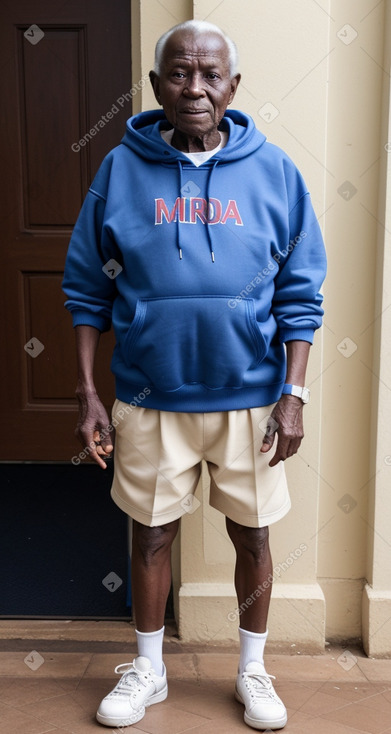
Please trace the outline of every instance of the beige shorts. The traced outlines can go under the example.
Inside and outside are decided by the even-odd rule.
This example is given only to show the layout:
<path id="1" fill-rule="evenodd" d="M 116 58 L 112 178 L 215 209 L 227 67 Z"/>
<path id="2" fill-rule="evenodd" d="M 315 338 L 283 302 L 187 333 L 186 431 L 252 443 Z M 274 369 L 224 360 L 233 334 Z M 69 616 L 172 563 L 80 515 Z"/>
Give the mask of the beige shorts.
<path id="1" fill-rule="evenodd" d="M 158 526 L 176 520 L 187 512 L 200 477 L 202 459 L 206 462 L 211 477 L 209 504 L 239 524 L 250 527 L 262 527 L 280 520 L 291 508 L 283 461 L 272 467 L 267 466 L 275 449 L 261 455 L 260 450 L 272 406 L 223 412 L 199 413 L 170 412 L 131 406 L 116 399 L 113 408 L 113 422 L 116 427 L 114 462 L 114 476 L 111 493 L 114 502 L 132 518 L 147 526 Z"/>

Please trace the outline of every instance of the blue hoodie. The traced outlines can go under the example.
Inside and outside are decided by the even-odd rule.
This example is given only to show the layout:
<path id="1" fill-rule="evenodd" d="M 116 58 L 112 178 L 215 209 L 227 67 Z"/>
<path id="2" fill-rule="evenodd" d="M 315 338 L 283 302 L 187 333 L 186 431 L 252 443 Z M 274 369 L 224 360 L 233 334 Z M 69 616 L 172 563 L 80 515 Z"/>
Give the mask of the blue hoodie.
<path id="1" fill-rule="evenodd" d="M 238 111 L 227 111 L 219 127 L 229 134 L 227 145 L 199 167 L 161 138 L 161 130 L 170 128 L 162 110 L 141 113 L 129 119 L 124 139 L 104 160 L 88 192 L 73 233 L 68 252 L 63 285 L 74 326 L 85 323 L 105 332 L 113 322 L 116 341 L 111 367 L 116 379 L 116 396 L 129 404 L 144 390 L 143 407 L 182 412 L 222 411 L 268 405 L 280 398 L 286 372 L 285 342 L 292 340 L 312 341 L 314 330 L 320 327 L 323 313 L 319 291 L 325 275 L 325 252 L 321 234 L 302 175 L 284 152 L 270 143 L 256 128 L 251 118 Z"/>

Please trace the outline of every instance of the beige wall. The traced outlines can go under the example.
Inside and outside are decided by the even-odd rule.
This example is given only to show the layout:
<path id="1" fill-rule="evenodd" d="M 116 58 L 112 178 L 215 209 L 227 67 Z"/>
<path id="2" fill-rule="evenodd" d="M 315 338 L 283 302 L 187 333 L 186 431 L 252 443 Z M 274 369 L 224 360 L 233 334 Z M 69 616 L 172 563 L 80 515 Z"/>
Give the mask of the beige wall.
<path id="1" fill-rule="evenodd" d="M 351 639 L 363 637 L 367 652 L 376 655 L 391 654 L 391 492 L 391 447 L 390 414 L 391 368 L 390 289 L 387 283 L 391 226 L 388 194 L 391 133 L 389 126 L 389 50 L 383 39 L 391 37 L 390 0 L 321 0 L 317 2 L 298 0 L 202 0 L 186 1 L 132 0 L 134 84 L 152 67 L 154 43 L 162 32 L 185 18 L 206 19 L 221 26 L 238 44 L 242 81 L 233 105 L 249 113 L 270 141 L 285 149 L 305 176 L 326 240 L 330 268 L 325 287 L 325 324 L 312 349 L 308 380 L 313 397 L 305 410 L 306 436 L 298 455 L 286 463 L 293 504 L 290 514 L 272 528 L 273 561 L 280 577 L 274 586 L 269 628 L 271 642 L 314 650 L 323 649 L 325 639 Z M 237 623 L 232 614 L 236 605 L 232 580 L 234 555 L 225 531 L 223 517 L 207 506 L 207 477 L 196 491 L 202 506 L 184 519 L 174 558 L 178 618 L 182 639 L 218 640 L 237 639 Z M 157 106 L 147 86 L 135 99 L 135 111 Z M 307 548 L 293 563 L 287 561 L 302 542 Z"/>

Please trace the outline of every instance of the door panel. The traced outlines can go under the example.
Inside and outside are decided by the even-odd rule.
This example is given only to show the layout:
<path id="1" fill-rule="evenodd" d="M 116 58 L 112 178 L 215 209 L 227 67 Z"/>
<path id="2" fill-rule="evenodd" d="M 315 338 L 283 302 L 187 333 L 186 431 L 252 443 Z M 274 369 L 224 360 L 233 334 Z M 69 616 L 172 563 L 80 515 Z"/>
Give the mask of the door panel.
<path id="1" fill-rule="evenodd" d="M 9 426 L 1 446 L 0 460 L 66 461 L 81 450 L 73 434 L 77 416 L 77 405 L 74 395 L 76 380 L 76 360 L 71 317 L 64 308 L 64 295 L 61 290 L 62 273 L 71 232 L 89 185 L 102 159 L 123 137 L 126 119 L 131 115 L 131 95 L 123 96 L 131 87 L 130 50 L 130 0 L 94 0 L 76 1 L 35 0 L 32 11 L 29 0 L 19 0 L 1 8 L 0 39 L 0 81 L 3 104 L 3 131 L 0 156 L 2 166 L 1 189 L 0 238 L 3 356 L 1 362 L 0 384 L 3 425 Z M 99 394 L 109 409 L 114 399 L 114 381 L 109 368 L 114 339 L 110 333 L 102 335 L 97 358 L 96 381 Z"/>
<path id="2" fill-rule="evenodd" d="M 81 155 L 69 153 L 72 143 L 80 138 L 80 121 L 87 125 L 85 104 L 86 94 L 86 28 L 51 28 L 41 24 L 44 37 L 36 46 L 28 42 L 24 36 L 25 28 L 18 28 L 18 48 L 21 112 L 20 116 L 22 149 L 22 164 L 24 172 L 24 229 L 40 228 L 52 230 L 57 227 L 72 227 L 75 221 L 86 184 L 81 172 Z"/>

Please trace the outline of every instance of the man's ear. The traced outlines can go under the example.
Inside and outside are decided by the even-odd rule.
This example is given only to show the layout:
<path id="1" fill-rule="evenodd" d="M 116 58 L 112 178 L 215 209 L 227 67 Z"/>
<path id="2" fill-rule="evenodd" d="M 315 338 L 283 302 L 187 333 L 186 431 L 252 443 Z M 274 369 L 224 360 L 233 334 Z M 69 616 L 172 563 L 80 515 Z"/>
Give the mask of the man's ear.
<path id="1" fill-rule="evenodd" d="M 228 104 L 230 104 L 233 100 L 237 90 L 237 88 L 239 84 L 241 79 L 241 75 L 240 74 L 236 74 L 231 80 L 231 91 Z"/>
<path id="2" fill-rule="evenodd" d="M 149 73 L 149 77 L 154 93 L 156 99 L 159 105 L 161 104 L 160 99 L 160 81 L 159 77 L 156 73 L 156 72 L 151 70 Z"/>

